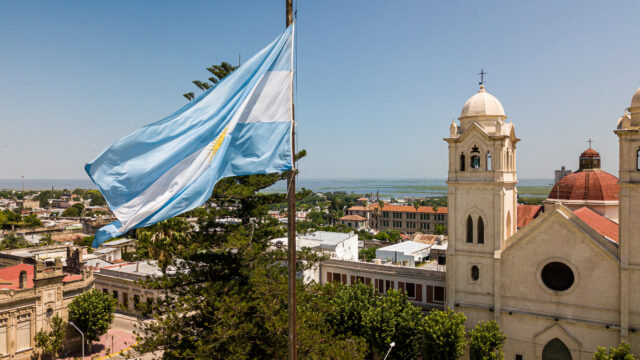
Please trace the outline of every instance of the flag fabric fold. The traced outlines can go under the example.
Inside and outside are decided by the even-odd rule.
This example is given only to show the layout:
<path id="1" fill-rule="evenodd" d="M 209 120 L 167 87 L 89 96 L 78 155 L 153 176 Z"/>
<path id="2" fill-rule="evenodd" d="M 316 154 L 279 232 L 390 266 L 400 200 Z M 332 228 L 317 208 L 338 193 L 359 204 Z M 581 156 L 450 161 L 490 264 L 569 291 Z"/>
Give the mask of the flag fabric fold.
<path id="1" fill-rule="evenodd" d="M 292 120 L 292 75 L 294 25 L 291 25 L 283 34 L 212 88 L 173 114 L 159 121 L 152 123 L 113 143 L 94 160 L 85 166 L 86 172 L 101 192 L 118 220 L 98 230 L 93 244 L 94 248 L 110 238 L 119 236 L 132 229 L 148 226 L 200 206 L 209 198 L 217 181 L 223 177 L 278 172 L 291 169 L 293 162 L 291 142 Z"/>

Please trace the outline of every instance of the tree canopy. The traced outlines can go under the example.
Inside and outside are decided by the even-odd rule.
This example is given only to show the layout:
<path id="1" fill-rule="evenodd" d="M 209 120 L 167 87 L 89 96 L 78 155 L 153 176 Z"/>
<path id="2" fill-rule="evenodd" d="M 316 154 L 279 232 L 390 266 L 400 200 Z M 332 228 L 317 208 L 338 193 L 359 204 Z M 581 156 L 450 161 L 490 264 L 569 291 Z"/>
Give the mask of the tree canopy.
<path id="1" fill-rule="evenodd" d="M 98 341 L 100 337 L 105 334 L 112 324 L 117 301 L 111 295 L 102 292 L 96 289 L 92 289 L 80 295 L 75 297 L 69 305 L 69 321 L 73 322 L 84 334 L 85 342 L 90 346 L 93 341 Z"/>

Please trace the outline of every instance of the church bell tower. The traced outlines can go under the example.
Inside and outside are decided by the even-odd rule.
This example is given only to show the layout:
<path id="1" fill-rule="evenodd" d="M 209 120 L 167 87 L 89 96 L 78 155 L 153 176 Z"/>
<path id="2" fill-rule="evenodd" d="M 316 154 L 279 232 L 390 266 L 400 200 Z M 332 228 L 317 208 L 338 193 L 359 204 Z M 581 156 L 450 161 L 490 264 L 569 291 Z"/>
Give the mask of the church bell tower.
<path id="1" fill-rule="evenodd" d="M 470 327 L 477 321 L 499 318 L 500 256 L 506 239 L 515 233 L 517 224 L 516 155 L 516 144 L 519 140 L 515 135 L 513 123 L 505 121 L 507 117 L 499 100 L 486 91 L 482 84 L 479 91 L 465 102 L 459 118 L 459 125 L 454 120 L 450 127 L 450 137 L 443 139 L 448 143 L 449 153 L 448 190 L 448 232 L 449 238 L 447 254 L 447 307 L 457 311 L 463 311 L 468 317 Z"/>
<path id="2" fill-rule="evenodd" d="M 640 312 L 640 293 L 635 286 L 630 284 L 640 284 L 640 234 L 640 221 L 637 220 L 640 213 L 640 88 L 638 88 L 632 98 L 631 104 L 619 120 L 617 128 L 614 132 L 619 136 L 619 183 L 620 187 L 619 198 L 619 249 L 621 284 L 621 312 L 620 317 L 621 339 L 625 340 L 629 335 L 629 329 L 640 326 L 636 315 L 636 324 L 630 323 L 630 314 Z"/>

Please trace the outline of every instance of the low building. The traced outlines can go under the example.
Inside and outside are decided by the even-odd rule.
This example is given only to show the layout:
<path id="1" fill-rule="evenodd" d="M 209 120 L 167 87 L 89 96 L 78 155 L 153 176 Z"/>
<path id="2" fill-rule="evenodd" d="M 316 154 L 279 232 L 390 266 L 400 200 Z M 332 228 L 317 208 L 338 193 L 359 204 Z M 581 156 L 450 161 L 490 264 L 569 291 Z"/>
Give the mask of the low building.
<path id="1" fill-rule="evenodd" d="M 446 286 L 444 268 L 434 263 L 430 263 L 420 267 L 411 267 L 365 262 L 331 259 L 320 263 L 321 281 L 325 283 L 335 281 L 346 285 L 358 282 L 373 286 L 376 293 L 382 295 L 391 289 L 405 291 L 409 300 L 415 304 L 425 308 L 443 308 L 446 298 L 445 290 Z"/>
<path id="2" fill-rule="evenodd" d="M 353 232 L 347 233 L 318 231 L 305 235 L 298 235 L 296 239 L 296 247 L 299 251 L 304 248 L 308 248 L 316 252 L 322 253 L 332 259 L 351 260 L 357 260 L 359 247 L 358 235 Z M 320 274 L 318 264 L 311 268 L 303 271 L 300 275 L 305 283 L 313 281 L 320 282 Z M 288 242 L 288 238 L 279 238 L 271 240 L 271 243 L 278 248 L 286 248 Z"/>
<path id="3" fill-rule="evenodd" d="M 140 309 L 137 305 L 143 302 L 147 304 L 152 304 L 161 294 L 161 290 L 145 288 L 141 282 L 156 277 L 161 276 L 162 272 L 156 261 L 138 261 L 138 262 L 118 264 L 95 269 L 95 288 L 105 293 L 111 294 L 118 302 L 118 310 L 130 314 L 140 314 Z M 170 267 L 167 272 L 168 274 L 175 273 L 175 269 Z"/>
<path id="4" fill-rule="evenodd" d="M 341 217 L 339 220 L 340 224 L 344 225 L 355 230 L 362 230 L 368 227 L 368 219 L 359 215 L 348 215 Z"/>
<path id="5" fill-rule="evenodd" d="M 406 266 L 415 266 L 417 262 L 421 262 L 429 258 L 430 250 L 432 244 L 410 241 L 406 241 L 400 243 L 376 249 L 376 258 L 387 262 L 391 262 L 395 264 L 402 264 Z"/>

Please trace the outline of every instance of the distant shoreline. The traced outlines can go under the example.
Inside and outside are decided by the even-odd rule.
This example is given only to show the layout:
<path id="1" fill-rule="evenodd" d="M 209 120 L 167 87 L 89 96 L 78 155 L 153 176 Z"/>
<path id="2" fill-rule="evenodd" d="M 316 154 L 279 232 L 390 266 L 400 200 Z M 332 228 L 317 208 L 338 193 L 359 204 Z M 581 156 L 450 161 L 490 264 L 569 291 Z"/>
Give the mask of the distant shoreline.
<path id="1" fill-rule="evenodd" d="M 357 194 L 375 194 L 379 191 L 381 198 L 386 199 L 390 198 L 415 197 L 419 198 L 445 196 L 447 187 L 445 178 L 427 178 L 423 179 L 407 178 L 388 178 L 384 179 L 370 178 L 356 178 L 352 179 L 338 178 L 333 179 L 327 178 L 318 179 L 314 178 L 299 178 L 297 182 L 298 189 L 306 188 L 316 192 L 331 192 L 340 191 Z M 95 185 L 88 179 L 24 179 L 24 191 L 49 190 L 61 190 L 65 189 L 72 190 L 77 188 L 88 189 L 96 189 Z M 520 196 L 540 196 L 548 194 L 554 179 L 538 178 L 533 179 L 520 179 L 518 186 Z M 0 179 L 0 190 L 23 190 L 23 179 Z M 264 191 L 271 193 L 286 193 L 286 182 L 280 181 Z"/>

